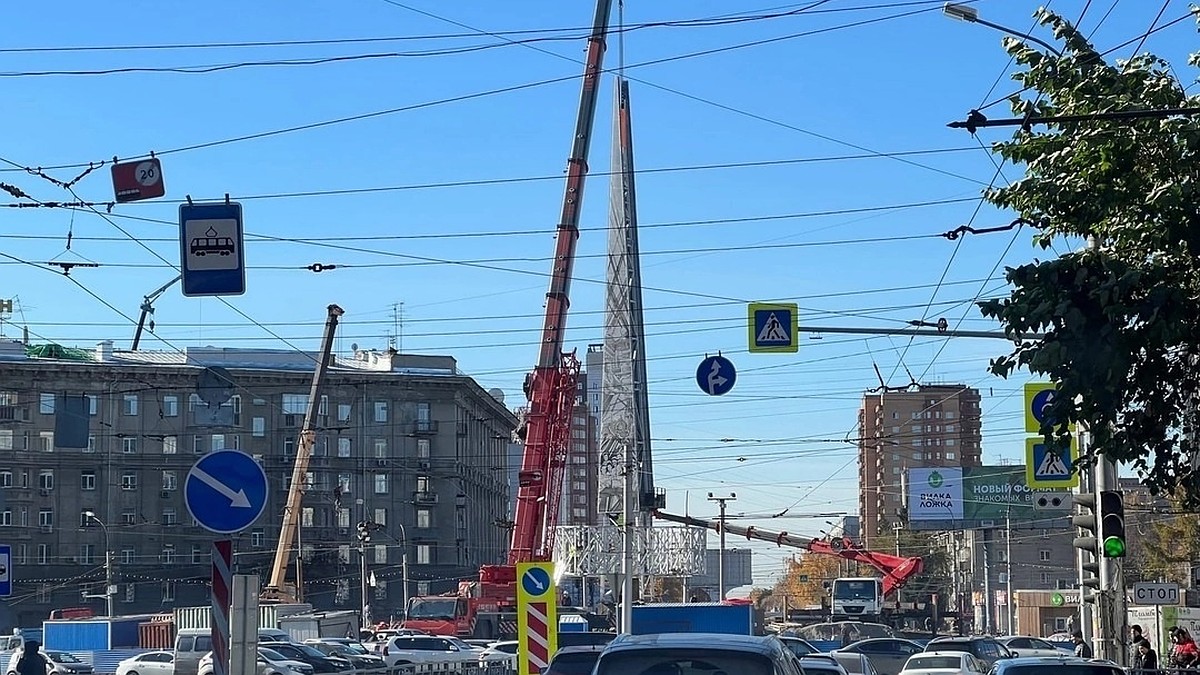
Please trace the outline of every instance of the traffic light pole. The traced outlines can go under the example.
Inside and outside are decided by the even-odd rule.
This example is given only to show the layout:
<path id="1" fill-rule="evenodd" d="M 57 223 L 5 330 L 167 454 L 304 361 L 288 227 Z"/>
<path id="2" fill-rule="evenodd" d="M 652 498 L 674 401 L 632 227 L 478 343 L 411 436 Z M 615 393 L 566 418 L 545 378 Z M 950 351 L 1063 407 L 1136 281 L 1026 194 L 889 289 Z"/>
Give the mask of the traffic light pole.
<path id="1" fill-rule="evenodd" d="M 1124 644 L 1124 636 L 1127 619 L 1127 599 L 1123 575 L 1120 563 L 1122 559 L 1100 556 L 1099 561 L 1100 593 L 1097 599 L 1097 612 L 1099 616 L 1099 638 L 1095 655 L 1125 666 L 1127 659 L 1127 651 Z M 1119 489 L 1116 464 L 1111 461 L 1102 458 L 1094 467 L 1095 493 L 1097 497 L 1097 514 L 1102 520 L 1104 515 L 1102 492 Z M 1104 540 L 1103 525 L 1101 521 L 1101 548 Z"/>

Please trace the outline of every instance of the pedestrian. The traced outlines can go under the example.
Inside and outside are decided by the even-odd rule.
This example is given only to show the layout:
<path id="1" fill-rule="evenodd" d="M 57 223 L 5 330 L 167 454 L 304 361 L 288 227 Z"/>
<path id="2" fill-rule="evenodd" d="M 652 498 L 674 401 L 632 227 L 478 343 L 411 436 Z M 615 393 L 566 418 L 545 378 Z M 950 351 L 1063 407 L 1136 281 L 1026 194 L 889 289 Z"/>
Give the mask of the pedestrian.
<path id="1" fill-rule="evenodd" d="M 1082 632 L 1079 630 L 1075 630 L 1072 635 L 1073 641 L 1075 645 L 1074 656 L 1081 658 L 1089 659 L 1093 658 L 1093 652 L 1091 647 L 1084 641 Z"/>
<path id="2" fill-rule="evenodd" d="M 33 640 L 25 642 L 23 652 L 16 666 L 17 675 L 46 675 L 47 671 L 47 664 L 43 655 L 39 650 L 41 644 Z"/>
<path id="3" fill-rule="evenodd" d="M 1136 645 L 1137 656 L 1135 658 L 1134 669 L 1141 670 L 1158 670 L 1158 659 L 1157 655 L 1147 640 L 1144 639 Z"/>
<path id="4" fill-rule="evenodd" d="M 1143 634 L 1141 626 L 1136 624 L 1130 627 L 1130 646 L 1132 667 L 1136 669 L 1142 668 L 1141 663 L 1141 653 L 1139 649 L 1140 645 L 1144 642 L 1149 648 L 1149 643 Z"/>
<path id="5" fill-rule="evenodd" d="M 1186 629 L 1179 627 L 1175 635 L 1176 644 L 1173 650 L 1173 657 L 1175 665 L 1182 668 L 1190 668 L 1195 666 L 1200 659 L 1200 651 L 1195 642 Z"/>

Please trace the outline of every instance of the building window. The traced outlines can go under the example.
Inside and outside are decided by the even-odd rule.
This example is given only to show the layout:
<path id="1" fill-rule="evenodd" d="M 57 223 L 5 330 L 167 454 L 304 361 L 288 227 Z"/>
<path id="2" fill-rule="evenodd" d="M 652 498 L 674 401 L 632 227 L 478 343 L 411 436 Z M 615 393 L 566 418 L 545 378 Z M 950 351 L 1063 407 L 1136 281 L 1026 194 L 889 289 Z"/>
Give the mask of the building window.
<path id="1" fill-rule="evenodd" d="M 98 397 L 94 395 L 85 395 L 88 401 L 88 411 L 90 416 L 94 416 L 98 414 Z"/>
<path id="2" fill-rule="evenodd" d="M 210 438 L 210 448 L 213 453 L 225 449 L 226 440 L 224 434 L 213 434 Z"/>
<path id="3" fill-rule="evenodd" d="M 55 394 L 51 393 L 41 393 L 39 399 L 39 414 L 51 415 L 55 413 Z"/>
<path id="4" fill-rule="evenodd" d="M 308 401 L 308 396 L 303 394 L 282 394 L 282 412 L 286 415 L 305 415 Z"/>
<path id="5" fill-rule="evenodd" d="M 162 404 L 162 413 L 164 417 L 176 417 L 179 413 L 179 400 L 177 396 L 169 395 L 163 397 Z"/>
<path id="6" fill-rule="evenodd" d="M 136 454 L 137 450 L 137 438 L 133 437 L 122 438 L 122 450 L 123 454 Z"/>
<path id="7" fill-rule="evenodd" d="M 177 449 L 178 439 L 174 436 L 165 436 L 162 440 L 162 448 L 163 454 L 177 454 Z"/>
<path id="8" fill-rule="evenodd" d="M 338 561 L 345 564 L 349 564 L 351 559 L 351 547 L 347 544 L 342 544 L 338 546 Z"/>
<path id="9" fill-rule="evenodd" d="M 39 527 L 46 528 L 52 527 L 54 523 L 54 515 L 52 509 L 39 509 Z"/>
<path id="10" fill-rule="evenodd" d="M 39 471 L 39 487 L 44 490 L 50 490 L 54 488 L 54 474 L 53 470 L 47 469 Z"/>
<path id="11" fill-rule="evenodd" d="M 387 449 L 387 439 L 374 439 L 374 457 L 378 459 L 388 458 Z"/>
<path id="12" fill-rule="evenodd" d="M 382 527 L 387 525 L 387 512 L 386 508 L 375 508 L 374 510 L 373 519 L 376 524 Z"/>
<path id="13" fill-rule="evenodd" d="M 162 549 L 161 558 L 162 563 L 167 564 L 173 564 L 175 561 L 175 546 L 172 544 L 164 544 Z"/>
<path id="14" fill-rule="evenodd" d="M 375 494 L 387 494 L 388 490 L 388 478 L 387 474 L 374 474 L 374 490 Z"/>
<path id="15" fill-rule="evenodd" d="M 54 432 L 44 432 L 39 432 L 39 449 L 43 452 L 52 452 L 54 448 Z"/>
<path id="16" fill-rule="evenodd" d="M 301 526 L 310 528 L 314 526 L 314 511 L 313 507 L 304 507 L 301 511 Z"/>
<path id="17" fill-rule="evenodd" d="M 28 563 L 29 555 L 29 551 L 28 544 L 21 543 L 15 549 L 14 557 L 17 564 L 24 565 Z"/>
<path id="18" fill-rule="evenodd" d="M 376 401 L 374 404 L 374 422 L 381 423 L 387 422 L 388 418 L 388 406 L 386 401 Z"/>
<path id="19" fill-rule="evenodd" d="M 264 541 L 264 532 L 260 529 L 254 529 L 251 534 L 251 544 L 253 548 L 262 548 Z"/>
<path id="20" fill-rule="evenodd" d="M 123 396 L 123 403 L 122 407 L 123 415 L 128 416 L 136 416 L 138 413 L 138 396 L 135 394 L 127 394 Z"/>
<path id="21" fill-rule="evenodd" d="M 93 563 L 95 558 L 95 546 L 92 544 L 81 544 L 77 561 L 80 564 L 89 565 Z"/>
<path id="22" fill-rule="evenodd" d="M 430 509 L 416 509 L 416 527 L 423 529 L 432 528 L 432 513 Z"/>
<path id="23" fill-rule="evenodd" d="M 337 510 L 337 526 L 340 528 L 350 528 L 350 510 L 347 508 L 341 508 Z"/>
<path id="24" fill-rule="evenodd" d="M 122 564 L 130 565 L 135 563 L 136 557 L 135 549 L 128 548 L 121 550 L 120 558 Z"/>
<path id="25" fill-rule="evenodd" d="M 337 407 L 337 420 L 340 422 L 346 422 L 350 420 L 351 416 L 352 408 L 350 404 L 339 404 Z"/>
<path id="26" fill-rule="evenodd" d="M 948 460 L 956 460 L 956 452 L 951 451 L 947 451 L 946 453 L 945 451 L 945 459 Z"/>
<path id="27" fill-rule="evenodd" d="M 165 508 L 162 513 L 162 524 L 165 526 L 173 526 L 178 525 L 178 516 L 175 508 Z"/>
<path id="28" fill-rule="evenodd" d="M 96 453 L 96 440 L 95 436 L 89 436 L 88 438 L 87 445 L 82 452 L 87 453 Z"/>
<path id="29" fill-rule="evenodd" d="M 340 488 L 342 494 L 349 494 L 351 491 L 351 481 L 352 479 L 351 474 L 346 473 L 338 474 L 338 485 Z"/>
<path id="30" fill-rule="evenodd" d="M 384 564 L 388 562 L 388 554 L 387 550 L 388 548 L 386 544 L 376 544 L 374 547 L 374 562 L 378 564 Z"/>
<path id="31" fill-rule="evenodd" d="M 11 509 L 6 509 L 0 512 L 0 526 L 8 527 L 13 525 L 12 513 Z"/>
<path id="32" fill-rule="evenodd" d="M 426 596 L 430 594 L 430 583 L 427 581 L 420 581 L 416 583 L 416 589 L 417 595 L 422 596 Z"/>
<path id="33" fill-rule="evenodd" d="M 434 557 L 432 544 L 418 544 L 415 548 L 416 552 L 417 564 L 433 564 Z"/>
<path id="34" fill-rule="evenodd" d="M 96 472 L 93 470 L 81 471 L 81 489 L 85 491 L 92 491 L 96 489 Z"/>
<path id="35" fill-rule="evenodd" d="M 1042 585 L 1043 584 L 1049 584 L 1051 575 L 1047 572 L 1042 572 L 1040 575 Z"/>
<path id="36" fill-rule="evenodd" d="M 385 600 L 387 597 L 387 581 L 381 579 L 376 581 L 374 592 L 374 598 L 378 600 Z"/>
<path id="37" fill-rule="evenodd" d="M 430 480 L 429 476 L 423 475 L 419 475 L 416 479 L 416 491 L 422 493 L 430 492 Z"/>
<path id="38" fill-rule="evenodd" d="M 0 430 L 0 450 L 14 450 L 14 435 L 12 430 Z"/>
<path id="39" fill-rule="evenodd" d="M 121 523 L 128 526 L 136 524 L 137 520 L 136 512 L 130 510 L 122 511 L 121 518 Z"/>
<path id="40" fill-rule="evenodd" d="M 207 448 L 206 441 L 207 439 L 202 435 L 193 435 L 193 454 L 204 454 Z"/>
<path id="41" fill-rule="evenodd" d="M 122 491 L 133 491 L 137 489 L 137 474 L 131 471 L 122 473 L 120 483 Z"/>
<path id="42" fill-rule="evenodd" d="M 252 436 L 257 437 L 265 437 L 265 417 L 252 417 Z"/>
<path id="43" fill-rule="evenodd" d="M 291 438 L 284 439 L 283 449 L 283 453 L 285 457 L 290 457 L 295 454 L 295 440 Z"/>
<path id="44" fill-rule="evenodd" d="M 428 459 L 430 456 L 430 439 L 426 438 L 417 439 L 416 448 L 416 454 L 419 459 Z"/>
<path id="45" fill-rule="evenodd" d="M 956 417 L 956 413 L 953 411 L 946 411 L 944 416 L 946 420 L 953 419 Z"/>
<path id="46" fill-rule="evenodd" d="M 40 565 L 47 565 L 50 561 L 50 552 L 49 545 L 44 543 L 37 544 L 37 563 Z"/>
<path id="47" fill-rule="evenodd" d="M 191 547 L 191 564 L 196 565 L 202 564 L 205 562 L 204 557 L 204 549 L 196 544 Z"/>
<path id="48" fill-rule="evenodd" d="M 174 470 L 164 470 L 162 473 L 162 490 L 171 491 L 177 490 L 177 472 Z"/>
<path id="49" fill-rule="evenodd" d="M 351 439 L 346 437 L 339 437 L 337 440 L 337 449 L 338 457 L 343 458 L 347 458 L 351 457 Z"/>
<path id="50" fill-rule="evenodd" d="M 175 599 L 175 583 L 168 581 L 164 581 L 162 584 L 162 603 L 173 603 Z"/>
<path id="51" fill-rule="evenodd" d="M 123 603 L 131 603 L 135 602 L 135 584 L 131 583 L 125 585 L 123 599 Z"/>
<path id="52" fill-rule="evenodd" d="M 1039 550 L 1039 561 L 1046 562 L 1051 560 L 1051 554 L 1050 550 Z"/>

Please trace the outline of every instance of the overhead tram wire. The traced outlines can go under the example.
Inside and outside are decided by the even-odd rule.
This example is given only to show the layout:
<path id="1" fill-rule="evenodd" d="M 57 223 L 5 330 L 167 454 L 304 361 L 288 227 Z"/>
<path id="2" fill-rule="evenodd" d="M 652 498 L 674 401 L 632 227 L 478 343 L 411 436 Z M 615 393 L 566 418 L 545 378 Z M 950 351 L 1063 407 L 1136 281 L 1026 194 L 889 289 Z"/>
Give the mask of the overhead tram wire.
<path id="1" fill-rule="evenodd" d="M 507 86 L 391 108 L 337 118 L 187 145 L 155 152 L 156 156 L 171 155 L 311 130 L 461 102 L 576 80 L 579 75 L 574 74 L 565 76 Z M 904 13 L 768 38 L 655 59 L 627 65 L 626 69 L 631 69 L 676 62 L 684 60 L 822 34 L 873 23 L 905 17 L 933 10 L 924 9 Z M 49 166 L 43 166 L 41 170 L 52 170 L 69 168 L 85 168 L 96 164 L 92 162 Z M 143 158 L 147 155 L 126 155 L 127 160 Z M 958 175 L 954 176 L 969 182 L 980 183 L 974 179 Z M 940 172 L 940 170 L 916 164 L 923 168 Z M 853 147 L 858 147 L 847 143 L 841 143 Z"/>
<path id="2" fill-rule="evenodd" d="M 822 134 L 751 112 L 658 84 L 628 74 L 623 71 L 622 75 L 625 79 L 732 113 L 844 146 L 875 154 L 879 154 L 870 148 Z M 478 28 L 456 20 L 403 4 L 395 0 L 382 0 L 390 4 L 465 29 L 475 31 L 479 34 L 505 39 L 500 35 Z M 935 7 L 856 22 L 847 27 L 856 27 L 897 18 L 903 18 L 929 11 L 940 10 L 940 2 Z M 983 184 L 979 181 L 965 176 L 901 158 L 893 158 L 904 163 L 969 182 Z M 521 46 L 577 65 L 583 62 L 533 45 L 526 44 Z M 636 64 L 628 67 L 633 68 L 644 64 Z M 818 2 L 813 6 L 825 3 Z"/>

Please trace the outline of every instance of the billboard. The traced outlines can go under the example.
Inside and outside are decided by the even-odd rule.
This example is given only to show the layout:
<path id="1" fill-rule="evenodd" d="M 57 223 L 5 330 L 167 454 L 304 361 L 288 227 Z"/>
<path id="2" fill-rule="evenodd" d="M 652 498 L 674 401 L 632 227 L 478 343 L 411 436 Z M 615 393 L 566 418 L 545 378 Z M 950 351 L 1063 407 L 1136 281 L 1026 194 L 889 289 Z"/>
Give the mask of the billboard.
<path id="1" fill-rule="evenodd" d="M 929 467 L 908 469 L 906 490 L 908 525 L 911 529 L 940 530 L 1004 527 L 1007 519 L 1014 528 L 1049 528 L 1063 525 L 1069 512 L 1071 502 L 1066 491 L 1027 487 L 1024 465 L 1009 466 L 955 467 Z"/>

